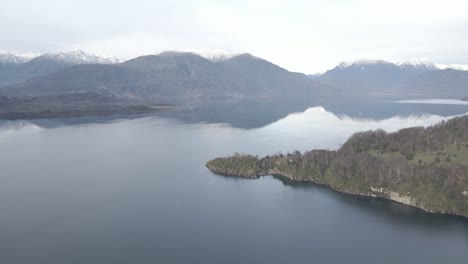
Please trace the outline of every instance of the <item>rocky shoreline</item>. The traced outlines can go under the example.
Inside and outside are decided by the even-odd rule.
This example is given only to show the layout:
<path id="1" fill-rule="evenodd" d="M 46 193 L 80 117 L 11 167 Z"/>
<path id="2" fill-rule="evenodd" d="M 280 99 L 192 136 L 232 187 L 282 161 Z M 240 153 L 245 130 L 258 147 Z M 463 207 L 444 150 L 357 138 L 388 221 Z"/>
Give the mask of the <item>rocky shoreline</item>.
<path id="1" fill-rule="evenodd" d="M 408 196 L 401 196 L 396 192 L 391 191 L 387 192 L 382 188 L 377 189 L 377 188 L 370 187 L 368 193 L 349 191 L 345 190 L 336 188 L 326 183 L 314 181 L 313 179 L 295 179 L 294 177 L 280 174 L 260 174 L 254 176 L 250 174 L 249 175 L 241 174 L 229 174 L 225 173 L 222 169 L 214 167 L 207 161 L 206 167 L 213 173 L 219 175 L 230 177 L 237 177 L 249 179 L 253 180 L 258 179 L 262 177 L 272 176 L 278 179 L 292 183 L 308 183 L 320 185 L 325 186 L 337 192 L 345 194 L 365 197 L 372 198 L 379 198 L 398 203 L 404 205 L 419 209 L 425 212 L 435 214 L 453 215 L 456 216 L 466 218 L 468 219 L 468 215 L 459 214 L 454 212 L 450 212 L 441 210 L 432 210 L 418 205 L 414 203 L 412 198 Z"/>

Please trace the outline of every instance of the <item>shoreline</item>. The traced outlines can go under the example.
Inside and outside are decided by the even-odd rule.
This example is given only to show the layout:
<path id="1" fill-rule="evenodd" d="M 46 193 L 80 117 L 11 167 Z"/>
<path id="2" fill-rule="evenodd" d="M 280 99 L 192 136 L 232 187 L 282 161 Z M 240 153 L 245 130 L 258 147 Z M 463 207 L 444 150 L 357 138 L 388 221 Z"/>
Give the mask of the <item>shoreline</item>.
<path id="1" fill-rule="evenodd" d="M 182 110 L 187 108 L 186 106 L 172 105 L 104 105 L 102 106 L 84 107 L 62 108 L 33 111 L 6 111 L 4 112 L 0 111 L 0 120 L 7 120 L 11 121 L 18 120 L 34 120 L 45 119 L 68 118 L 93 117 L 94 116 L 99 117 L 103 117 L 117 115 L 135 115 L 157 113 Z"/>
<path id="2" fill-rule="evenodd" d="M 381 199 L 390 202 L 396 203 L 400 205 L 406 206 L 417 209 L 429 214 L 438 215 L 452 216 L 461 218 L 468 221 L 468 216 L 460 214 L 443 211 L 433 211 L 425 208 L 410 204 L 402 202 L 398 200 L 372 194 L 358 193 L 339 189 L 334 187 L 329 184 L 316 181 L 312 179 L 299 180 L 280 174 L 274 174 L 258 175 L 255 177 L 248 177 L 241 175 L 228 174 L 217 172 L 215 168 L 211 169 L 208 164 L 204 166 L 213 174 L 227 177 L 240 178 L 250 180 L 256 180 L 262 177 L 272 177 L 280 181 L 285 181 L 286 183 L 301 184 L 308 184 L 320 186 L 327 188 L 332 191 L 342 194 L 367 198 L 372 199 Z"/>

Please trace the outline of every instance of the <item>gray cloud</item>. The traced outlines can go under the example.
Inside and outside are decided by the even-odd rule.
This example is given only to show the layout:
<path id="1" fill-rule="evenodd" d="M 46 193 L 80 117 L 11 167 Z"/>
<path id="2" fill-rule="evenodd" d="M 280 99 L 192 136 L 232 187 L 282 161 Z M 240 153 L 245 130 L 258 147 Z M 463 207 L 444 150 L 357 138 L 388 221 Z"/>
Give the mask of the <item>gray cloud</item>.
<path id="1" fill-rule="evenodd" d="M 468 14 L 466 1 L 456 0 L 437 1 L 427 0 L 405 1 L 401 0 L 387 1 L 356 0 L 308 1 L 302 0 L 296 1 L 274 0 L 230 1 L 202 0 L 198 1 L 100 0 L 61 1 L 53 0 L 3 0 L 0 12 L 0 50 L 26 52 L 53 52 L 80 49 L 105 55 L 127 58 L 168 49 L 208 50 L 220 49 L 236 53 L 251 52 L 292 70 L 307 72 L 322 71 L 342 61 L 360 58 L 380 58 L 390 60 L 425 59 L 448 64 L 468 64 Z"/>

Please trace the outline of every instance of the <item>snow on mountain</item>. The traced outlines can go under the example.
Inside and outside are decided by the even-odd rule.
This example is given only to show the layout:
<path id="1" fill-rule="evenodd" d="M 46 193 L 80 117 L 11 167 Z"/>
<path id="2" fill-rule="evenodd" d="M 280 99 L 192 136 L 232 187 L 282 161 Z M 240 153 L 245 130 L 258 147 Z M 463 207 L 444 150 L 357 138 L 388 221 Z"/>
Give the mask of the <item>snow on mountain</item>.
<path id="1" fill-rule="evenodd" d="M 340 68 L 347 68 L 353 66 L 360 66 L 378 64 L 390 64 L 392 63 L 383 60 L 365 59 L 359 59 L 357 60 L 341 62 L 337 67 Z"/>
<path id="2" fill-rule="evenodd" d="M 357 81 L 374 85 L 387 86 L 404 83 L 417 76 L 437 70 L 437 67 L 432 63 L 421 61 L 392 62 L 381 60 L 356 60 L 358 61 L 347 62 L 343 62 L 336 67 L 328 71 L 319 78 L 328 79 L 347 79 Z"/>
<path id="3" fill-rule="evenodd" d="M 17 65 L 25 63 L 38 56 L 38 54 L 30 53 L 20 53 L 4 52 L 0 52 L 0 63 L 5 64 L 17 64 Z"/>
<path id="4" fill-rule="evenodd" d="M 115 64 L 123 61 L 114 57 L 102 57 L 92 54 L 78 50 L 76 51 L 66 52 L 41 54 L 31 53 L 22 53 L 4 52 L 0 52 L 0 63 L 7 64 L 17 64 L 17 65 L 29 62 L 30 61 L 35 58 L 41 57 L 55 60 L 69 64 Z"/>
<path id="5" fill-rule="evenodd" d="M 368 65 L 394 65 L 404 69 L 412 68 L 415 69 L 431 71 L 439 68 L 433 63 L 428 61 L 420 60 L 397 61 L 395 62 L 386 61 L 381 59 L 377 60 L 371 59 L 361 59 L 359 60 L 343 62 L 338 65 L 338 68 L 345 68 L 349 67 L 354 66 L 360 67 Z"/>
<path id="6" fill-rule="evenodd" d="M 344 62 L 340 63 L 334 70 L 346 70 L 355 69 L 362 71 L 371 68 L 375 70 L 378 68 L 382 70 L 384 66 L 386 70 L 399 70 L 413 75 L 417 75 L 428 72 L 434 71 L 440 69 L 437 65 L 431 62 L 424 60 L 393 61 L 377 60 L 363 59 L 365 60 L 359 60 Z"/>
<path id="7" fill-rule="evenodd" d="M 468 64 L 445 64 L 435 63 L 425 60 L 417 60 L 395 61 L 387 61 L 380 59 L 376 60 L 372 59 L 358 59 L 360 60 L 348 61 L 340 63 L 337 67 L 342 69 L 353 66 L 360 67 L 364 67 L 366 66 L 379 64 L 382 65 L 389 65 L 393 64 L 403 69 L 410 69 L 422 71 L 429 71 L 449 69 L 468 71 Z"/>
<path id="8" fill-rule="evenodd" d="M 71 64 L 115 64 L 121 62 L 120 60 L 114 57 L 105 58 L 78 50 L 78 51 L 65 52 L 61 52 L 56 54 L 45 54 L 41 56 L 48 58 Z"/>
<path id="9" fill-rule="evenodd" d="M 232 53 L 222 50 L 204 50 L 196 52 L 199 55 L 211 61 L 221 61 L 229 59 L 239 54 Z"/>
<path id="10" fill-rule="evenodd" d="M 155 53 L 160 55 L 164 53 L 191 53 L 202 57 L 208 60 L 215 62 L 221 61 L 229 59 L 238 55 L 237 53 L 231 53 L 224 50 L 197 50 L 187 49 L 183 49 L 181 50 L 168 51 L 164 51 L 157 53 Z"/>
<path id="11" fill-rule="evenodd" d="M 437 64 L 437 67 L 440 69 L 452 69 L 457 70 L 468 71 L 468 65 L 466 64 Z"/>
<path id="12" fill-rule="evenodd" d="M 394 63 L 402 68 L 408 67 L 412 67 L 418 69 L 435 70 L 439 69 L 437 67 L 434 63 L 427 61 L 404 61 L 402 62 L 395 62 L 397 63 Z"/>

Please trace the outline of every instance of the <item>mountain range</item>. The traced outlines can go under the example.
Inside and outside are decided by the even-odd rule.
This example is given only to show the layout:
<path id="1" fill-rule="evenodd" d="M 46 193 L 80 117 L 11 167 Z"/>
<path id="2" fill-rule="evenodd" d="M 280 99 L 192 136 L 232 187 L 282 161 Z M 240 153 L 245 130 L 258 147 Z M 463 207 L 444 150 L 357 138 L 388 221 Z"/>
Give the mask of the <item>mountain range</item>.
<path id="1" fill-rule="evenodd" d="M 27 97 L 49 95 L 64 93 L 77 93 L 90 92 L 113 96 L 125 100 L 152 102 L 189 102 L 193 100 L 205 100 L 225 98 L 271 97 L 275 96 L 298 95 L 311 92 L 314 87 L 319 90 L 318 83 L 309 79 L 306 75 L 299 73 L 292 73 L 267 61 L 248 54 L 242 54 L 225 60 L 213 61 L 191 53 L 169 52 L 164 52 L 158 55 L 143 56 L 117 64 L 82 64 L 64 68 L 35 78 L 30 79 L 18 84 L 6 86 L 0 89 L 0 94 L 18 97 Z"/>
<path id="2" fill-rule="evenodd" d="M 439 69 L 435 64 L 429 63 L 407 63 L 397 64 L 379 60 L 374 61 L 358 61 L 351 63 L 343 63 L 316 78 L 323 83 L 336 87 L 347 88 L 352 92 L 369 95 L 378 98 L 394 98 L 398 99 L 407 98 L 436 98 L 459 99 L 468 91 L 468 71 L 458 70 L 449 68 L 445 69 Z"/>
<path id="3" fill-rule="evenodd" d="M 289 98 L 288 102 L 293 102 L 292 97 L 302 101 L 332 100 L 336 101 L 383 100 L 438 98 L 460 99 L 468 94 L 468 71 L 449 69 L 442 70 L 430 63 L 408 63 L 396 64 L 380 60 L 374 61 L 358 61 L 351 63 L 343 63 L 321 75 L 310 76 L 300 73 L 291 72 L 272 63 L 249 54 L 241 54 L 233 56 L 218 56 L 213 59 L 208 59 L 195 53 L 166 51 L 156 55 L 143 56 L 122 62 L 114 58 L 107 59 L 81 52 L 50 54 L 42 55 L 29 60 L 9 54 L 0 55 L 0 95 L 4 96 L 0 106 L 0 112 L 5 110 L 6 101 L 14 101 L 18 109 L 23 111 L 20 101 L 25 99 L 65 106 L 75 98 L 74 106 L 79 105 L 85 97 L 87 105 L 114 102 L 115 105 L 145 105 L 165 103 L 184 105 L 203 104 L 222 100 L 243 99 Z M 88 100 L 93 96 L 98 96 L 98 100 Z M 62 101 L 66 97 L 68 103 L 64 105 Z"/>
<path id="4" fill-rule="evenodd" d="M 72 52 L 63 52 L 55 54 L 45 54 L 37 56 L 24 56 L 11 53 L 0 53 L 0 86 L 9 85 L 25 81 L 29 79 L 57 71 L 74 65 L 85 64 L 114 64 L 119 62 L 119 60 L 115 58 L 104 58 L 91 54 L 86 53 L 82 51 L 74 51 Z"/>

